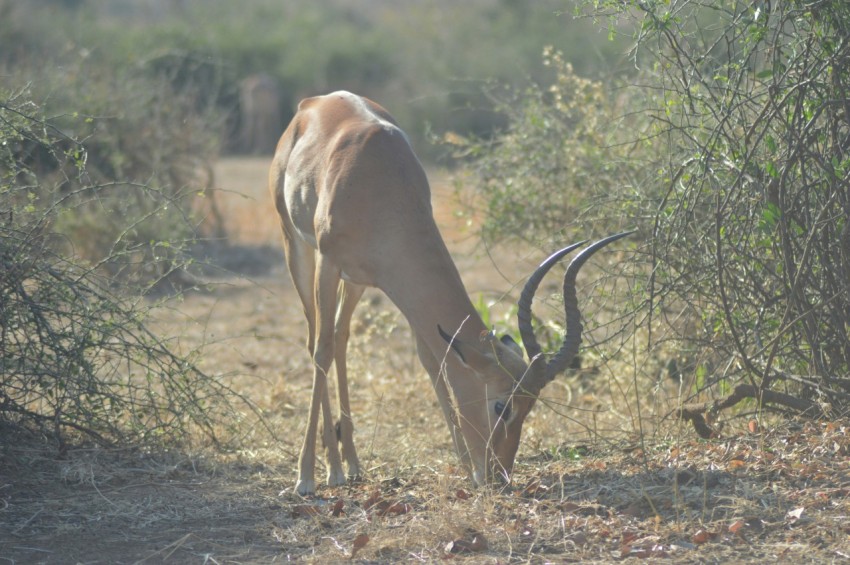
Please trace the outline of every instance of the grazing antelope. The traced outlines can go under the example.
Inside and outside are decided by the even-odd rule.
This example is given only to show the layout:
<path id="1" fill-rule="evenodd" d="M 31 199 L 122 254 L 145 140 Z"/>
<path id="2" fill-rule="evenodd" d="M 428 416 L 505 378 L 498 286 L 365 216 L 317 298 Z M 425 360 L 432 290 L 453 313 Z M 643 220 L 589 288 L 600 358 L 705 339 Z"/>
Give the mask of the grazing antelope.
<path id="1" fill-rule="evenodd" d="M 560 250 L 545 261 L 529 278 L 518 304 L 519 329 L 529 362 L 524 361 L 520 347 L 508 336 L 498 339 L 489 331 L 474 308 L 433 218 L 428 181 L 407 137 L 384 108 L 365 98 L 343 91 L 303 100 L 278 144 L 270 171 L 270 189 L 281 221 L 287 265 L 302 303 L 308 325 L 308 347 L 314 362 L 314 378 L 308 423 L 299 461 L 298 495 L 315 493 L 314 468 L 319 413 L 323 417 L 322 440 L 327 452 L 329 486 L 338 486 L 346 481 L 336 441 L 340 442 L 350 478 L 362 472 L 354 444 L 346 370 L 346 350 L 352 313 L 366 286 L 379 287 L 403 313 L 415 334 L 419 358 L 431 379 L 458 454 L 477 485 L 497 477 L 509 479 L 521 434 L 521 427 L 543 387 L 568 366 L 579 349 L 581 328 L 575 288 L 576 273 L 592 253 L 627 234 L 613 235 L 588 247 L 571 262 L 564 279 L 567 332 L 562 348 L 547 363 L 531 328 L 531 303 L 538 284 L 554 263 L 581 243 Z M 332 421 L 327 376 L 334 361 L 337 372 L 340 419 L 336 427 Z"/>

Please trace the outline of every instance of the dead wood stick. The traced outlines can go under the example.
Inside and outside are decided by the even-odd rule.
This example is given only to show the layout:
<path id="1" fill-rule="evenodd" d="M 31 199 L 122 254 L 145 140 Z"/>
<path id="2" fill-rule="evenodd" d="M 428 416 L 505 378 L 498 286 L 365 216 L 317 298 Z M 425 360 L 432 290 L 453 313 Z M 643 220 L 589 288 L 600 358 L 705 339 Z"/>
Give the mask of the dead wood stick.
<path id="1" fill-rule="evenodd" d="M 738 384 L 732 393 L 725 397 L 717 400 L 683 405 L 679 414 L 681 419 L 691 422 L 699 436 L 707 439 L 716 435 L 714 429 L 706 422 L 705 413 L 713 415 L 725 409 L 730 408 L 746 398 L 760 399 L 762 403 L 781 405 L 792 409 L 801 414 L 816 415 L 822 412 L 820 408 L 816 403 L 787 394 L 770 390 L 761 390 L 750 384 Z"/>

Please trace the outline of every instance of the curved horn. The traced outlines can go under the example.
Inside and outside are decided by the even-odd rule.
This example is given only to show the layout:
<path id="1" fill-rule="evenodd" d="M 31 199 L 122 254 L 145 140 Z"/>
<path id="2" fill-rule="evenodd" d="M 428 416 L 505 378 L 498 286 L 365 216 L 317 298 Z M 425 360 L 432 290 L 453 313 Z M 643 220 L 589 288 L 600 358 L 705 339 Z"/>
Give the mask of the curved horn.
<path id="1" fill-rule="evenodd" d="M 610 236 L 594 243 L 585 249 L 572 260 L 564 276 L 563 293 L 566 321 L 566 335 L 563 344 L 558 352 L 546 365 L 544 385 L 552 380 L 568 366 L 578 352 L 581 341 L 581 333 L 582 329 L 581 318 L 577 303 L 577 298 L 575 285 L 577 274 L 586 261 L 597 251 L 609 244 L 635 232 L 629 231 Z"/>
<path id="2" fill-rule="evenodd" d="M 537 289 L 543 278 L 549 271 L 561 258 L 586 242 L 585 240 L 566 247 L 554 253 L 541 263 L 526 282 L 519 299 L 517 316 L 519 332 L 530 363 L 542 352 L 534 334 L 531 321 L 531 305 Z"/>

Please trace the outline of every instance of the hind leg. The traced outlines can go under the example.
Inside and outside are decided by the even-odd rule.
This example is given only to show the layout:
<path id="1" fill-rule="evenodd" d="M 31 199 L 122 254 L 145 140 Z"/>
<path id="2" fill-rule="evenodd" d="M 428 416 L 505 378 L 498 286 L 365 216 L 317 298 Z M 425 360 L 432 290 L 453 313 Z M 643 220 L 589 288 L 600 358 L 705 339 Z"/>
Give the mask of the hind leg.
<path id="1" fill-rule="evenodd" d="M 295 234 L 286 215 L 281 215 L 287 265 L 295 287 L 301 301 L 308 326 L 307 347 L 313 360 L 314 370 L 312 393 L 306 430 L 299 459 L 299 477 L 295 491 L 301 495 L 315 494 L 315 453 L 320 411 L 322 415 L 322 441 L 327 451 L 328 469 L 328 484 L 334 486 L 345 482 L 332 420 L 327 382 L 327 374 L 333 361 L 334 339 L 334 315 L 336 307 L 336 294 L 339 283 L 339 271 L 328 262 L 317 257 L 317 252 Z"/>
<path id="2" fill-rule="evenodd" d="M 319 413 L 322 412 L 322 441 L 325 448 L 328 466 L 327 482 L 329 486 L 338 486 L 345 483 L 345 475 L 343 470 L 331 413 L 327 382 L 327 377 L 334 359 L 334 319 L 337 301 L 337 292 L 340 281 L 339 270 L 328 260 L 319 255 L 316 259 L 315 292 L 315 326 L 316 330 L 315 349 L 313 355 L 314 373 L 312 395 L 307 428 L 299 460 L 299 480 L 295 490 L 301 495 L 315 492 L 314 472 L 316 441 Z"/>

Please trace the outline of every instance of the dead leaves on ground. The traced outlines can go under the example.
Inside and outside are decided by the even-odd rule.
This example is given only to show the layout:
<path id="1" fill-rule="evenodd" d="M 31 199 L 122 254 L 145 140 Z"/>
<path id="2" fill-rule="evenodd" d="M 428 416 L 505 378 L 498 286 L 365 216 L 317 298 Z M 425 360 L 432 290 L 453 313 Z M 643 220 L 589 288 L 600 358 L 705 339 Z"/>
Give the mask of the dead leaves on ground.
<path id="1" fill-rule="evenodd" d="M 371 521 L 372 516 L 398 516 L 406 514 L 412 511 L 414 507 L 411 503 L 389 497 L 385 497 L 380 489 L 376 489 L 363 501 L 352 500 L 351 507 L 360 512 L 365 512 L 367 520 Z M 311 518 L 323 516 L 338 518 L 346 515 L 346 498 L 338 498 L 334 501 L 318 499 L 311 503 L 293 504 L 291 513 L 293 518 Z"/>
<path id="2" fill-rule="evenodd" d="M 692 538 L 692 542 L 697 545 L 701 545 L 717 539 L 718 535 L 717 533 L 702 529 L 698 529 L 694 534 Z"/>
<path id="3" fill-rule="evenodd" d="M 317 499 L 312 502 L 293 505 L 291 513 L 292 517 L 297 519 L 308 518 L 314 519 L 323 518 L 335 519 L 360 514 L 368 524 L 376 518 L 385 518 L 402 517 L 415 511 L 426 509 L 422 498 L 417 496 L 410 491 L 403 495 L 378 488 L 373 490 L 368 495 L 355 493 L 350 498 L 324 499 Z M 460 537 L 449 542 L 444 546 L 445 558 L 450 559 L 456 555 L 473 554 L 487 551 L 490 547 L 487 539 L 482 532 L 471 532 L 468 536 Z M 351 559 L 370 542 L 370 535 L 361 532 L 351 543 L 349 557 Z M 474 496 L 464 489 L 458 489 L 455 493 L 455 500 L 460 501 L 468 501 Z M 343 549 L 344 545 L 335 541 L 338 548 Z"/>
<path id="4" fill-rule="evenodd" d="M 386 516 L 398 516 L 407 514 L 413 510 L 413 506 L 411 504 L 392 499 L 385 499 L 380 490 L 375 490 L 363 505 L 363 509 L 370 513 L 369 515 L 376 515 L 381 517 Z"/>
<path id="5" fill-rule="evenodd" d="M 781 432 L 747 421 L 740 435 L 712 441 L 684 441 L 665 448 L 649 447 L 636 451 L 590 455 L 578 460 L 545 461 L 530 474 L 516 476 L 514 485 L 503 492 L 456 487 L 442 491 L 432 480 L 382 482 L 378 486 L 364 483 L 336 491 L 337 498 L 293 505 L 292 515 L 298 519 L 320 520 L 327 529 L 338 523 L 348 532 L 368 529 L 340 547 L 351 557 L 369 547 L 383 557 L 388 543 L 377 532 L 402 532 L 424 524 L 429 536 L 427 556 L 444 560 L 480 555 L 502 555 L 506 538 L 510 549 L 530 555 L 652 559 L 667 558 L 695 560 L 720 552 L 737 551 L 775 542 L 790 547 L 803 547 L 813 539 L 840 545 L 850 538 L 850 527 L 834 521 L 837 515 L 846 516 L 850 506 L 850 425 L 837 423 L 795 423 Z"/>
<path id="6" fill-rule="evenodd" d="M 811 538 L 820 539 L 829 534 L 838 542 L 850 535 L 850 527 L 836 525 L 834 515 L 825 519 L 817 515 L 817 510 L 832 510 L 843 516 L 850 507 L 850 441 L 847 422 L 818 423 L 814 422 L 792 423 L 784 429 L 771 430 L 752 420 L 746 423 L 747 432 L 721 441 L 684 443 L 669 449 L 666 465 L 681 468 L 675 474 L 676 496 L 686 503 L 680 507 L 687 511 L 687 498 L 694 495 L 721 500 L 728 509 L 724 512 L 704 512 L 712 506 L 710 501 L 697 508 L 705 516 L 721 518 L 697 529 L 686 542 L 659 542 L 666 536 L 648 535 L 642 539 L 631 539 L 626 535 L 622 536 L 621 557 L 659 558 L 672 555 L 674 550 L 697 549 L 711 543 L 752 546 L 772 539 L 802 546 Z M 758 513 L 746 514 L 747 509 Z"/>
<path id="7" fill-rule="evenodd" d="M 736 519 L 720 530 L 699 529 L 687 540 L 683 538 L 665 542 L 661 541 L 664 536 L 656 534 L 646 534 L 642 536 L 637 532 L 632 530 L 624 531 L 620 537 L 620 558 L 632 557 L 653 559 L 658 558 L 668 558 L 710 543 L 719 543 L 730 545 L 741 543 L 752 545 L 759 536 L 777 532 L 785 533 L 787 539 L 792 537 L 789 533 L 793 526 L 806 522 L 804 507 L 800 507 L 787 512 L 783 521 L 776 523 L 769 523 L 756 516 L 750 516 Z"/>

